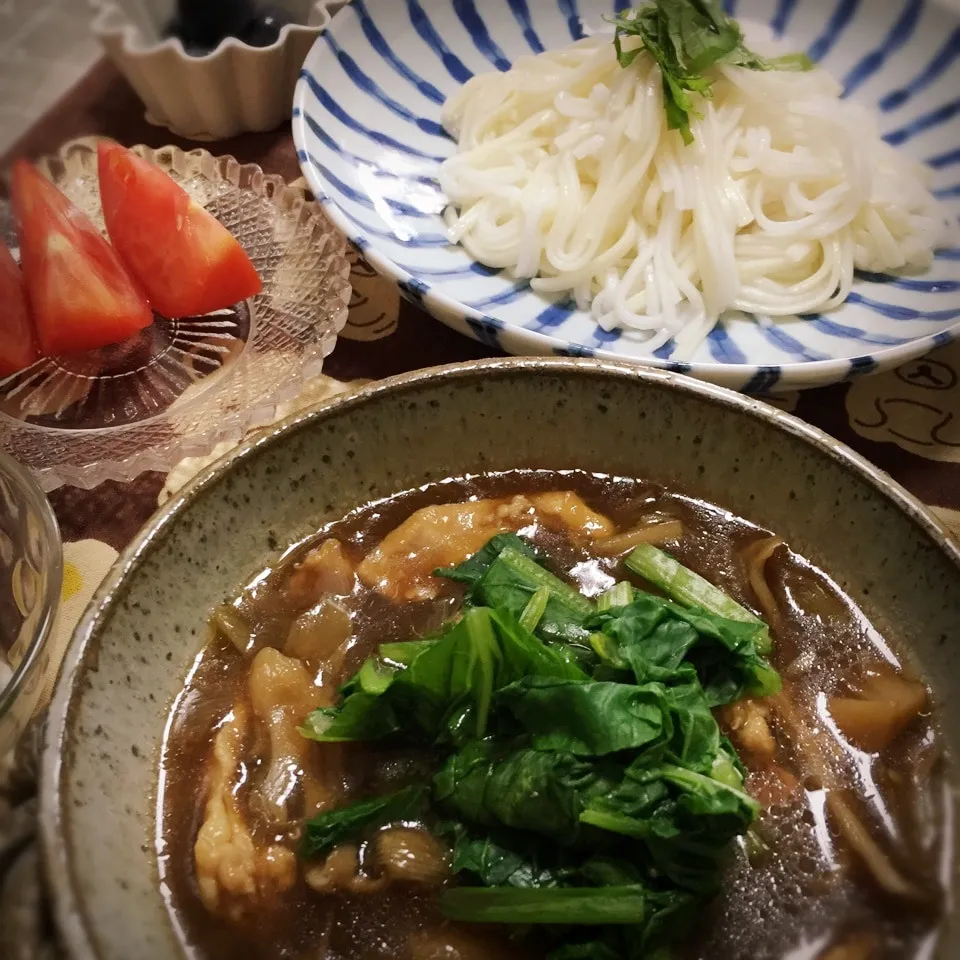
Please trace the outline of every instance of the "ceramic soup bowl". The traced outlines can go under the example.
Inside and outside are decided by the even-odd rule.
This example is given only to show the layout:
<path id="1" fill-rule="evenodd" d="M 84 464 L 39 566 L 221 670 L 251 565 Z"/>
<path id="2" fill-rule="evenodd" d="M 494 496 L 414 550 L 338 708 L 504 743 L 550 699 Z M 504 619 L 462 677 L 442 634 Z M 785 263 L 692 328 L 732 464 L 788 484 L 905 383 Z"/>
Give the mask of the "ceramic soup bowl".
<path id="1" fill-rule="evenodd" d="M 156 960 L 181 955 L 158 877 L 154 839 L 159 751 L 170 706 L 205 638 L 205 616 L 288 545 L 364 502 L 448 476 L 484 470 L 533 467 L 578 468 L 663 481 L 775 531 L 837 581 L 880 629 L 915 656 L 934 689 L 949 750 L 960 743 L 960 552 L 942 528 L 891 479 L 824 434 L 761 402 L 669 373 L 598 361 L 507 359 L 452 366 L 388 380 L 288 421 L 219 461 L 162 509 L 118 560 L 77 629 L 52 705 L 43 765 L 42 830 L 59 923 L 66 945 L 78 960 Z M 941 956 L 960 957 L 960 929 L 946 931 Z"/>

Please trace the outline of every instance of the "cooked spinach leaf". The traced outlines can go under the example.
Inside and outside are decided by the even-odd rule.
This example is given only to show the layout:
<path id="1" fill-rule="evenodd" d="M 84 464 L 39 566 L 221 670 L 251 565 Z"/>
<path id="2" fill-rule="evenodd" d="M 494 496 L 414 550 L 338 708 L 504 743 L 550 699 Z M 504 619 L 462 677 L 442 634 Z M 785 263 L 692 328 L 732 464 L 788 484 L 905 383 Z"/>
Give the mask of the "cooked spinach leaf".
<path id="1" fill-rule="evenodd" d="M 582 625 L 594 611 L 594 605 L 527 555 L 511 547 L 506 547 L 499 555 L 476 585 L 475 592 L 477 600 L 493 608 L 510 614 L 519 621 L 534 596 L 542 589 L 548 590 L 548 597 L 537 623 L 536 633 L 544 638 L 585 642 L 590 634 Z"/>
<path id="2" fill-rule="evenodd" d="M 346 695 L 339 708 L 322 708 L 309 715 L 303 732 L 314 740 L 341 741 L 377 739 L 401 731 L 418 738 L 445 739 L 458 742 L 485 734 L 493 691 L 502 656 L 490 613 L 486 608 L 469 608 L 461 620 L 433 642 L 413 652 L 408 664 L 386 667 L 370 659 L 344 688 Z"/>
<path id="3" fill-rule="evenodd" d="M 730 620 L 693 608 L 686 608 L 664 599 L 637 590 L 631 603 L 597 615 L 587 622 L 593 633 L 591 640 L 593 648 L 610 667 L 622 669 L 625 665 L 632 671 L 638 684 L 654 681 L 669 683 L 687 676 L 681 670 L 681 665 L 690 664 L 696 671 L 709 707 L 728 703 L 747 694 L 763 697 L 779 691 L 779 678 L 757 651 L 760 624 Z"/>
<path id="4" fill-rule="evenodd" d="M 509 685 L 497 692 L 497 704 L 509 712 L 532 738 L 534 747 L 539 750 L 568 752 L 577 756 L 598 757 L 624 750 L 643 748 L 663 737 L 667 718 L 662 685 L 652 684 L 642 686 L 609 682 L 584 682 L 532 676 Z"/>
<path id="5" fill-rule="evenodd" d="M 502 671 L 498 678 L 498 689 L 516 680 L 529 676 L 548 677 L 573 680 L 588 680 L 588 675 L 580 665 L 576 648 L 563 643 L 545 643 L 523 626 L 509 612 L 491 610 L 491 616 L 495 625 L 500 645 L 502 660 Z"/>
<path id="6" fill-rule="evenodd" d="M 392 822 L 416 819 L 422 812 L 426 802 L 426 789 L 421 787 L 408 787 L 392 794 L 356 802 L 347 807 L 322 813 L 307 822 L 300 850 L 300 856 L 309 859 L 322 855 L 342 843 L 356 840 L 376 828 Z"/>
<path id="7" fill-rule="evenodd" d="M 490 833 L 471 833 L 460 821 L 445 821 L 438 826 L 438 833 L 452 843 L 451 864 L 454 873 L 469 875 L 485 886 L 506 886 L 529 887 L 554 886 L 576 874 L 576 870 L 558 865 L 556 854 L 545 856 L 535 840 L 518 833 L 496 837 Z"/>
<path id="8" fill-rule="evenodd" d="M 647 919 L 650 893 L 644 887 L 637 885 L 624 887 L 586 888 L 477 888 L 461 887 L 446 891 L 440 899 L 441 910 L 445 916 L 455 920 L 477 922 L 519 924 L 575 924 L 580 925 L 641 924 Z"/>
<path id="9" fill-rule="evenodd" d="M 494 537 L 483 549 L 456 568 L 436 570 L 435 575 L 470 583 L 469 597 L 472 601 L 508 613 L 541 636 L 547 638 L 586 643 L 589 635 L 582 625 L 595 609 L 592 603 L 541 565 L 533 548 L 515 534 L 502 534 Z M 532 628 L 523 618 L 533 619 L 534 611 L 537 617 Z"/>
<path id="10" fill-rule="evenodd" d="M 381 695 L 373 695 L 356 688 L 349 693 L 338 708 L 318 708 L 309 714 L 299 732 L 304 736 L 320 742 L 372 741 L 400 732 L 400 724 L 389 701 Z"/>
<path id="11" fill-rule="evenodd" d="M 758 813 L 758 805 L 743 791 L 712 777 L 672 764 L 648 764 L 642 758 L 629 766 L 621 784 L 607 795 L 592 799 L 580 816 L 583 823 L 642 841 L 660 872 L 682 888 L 701 894 L 712 894 L 718 886 L 721 866 L 729 853 L 730 840 L 746 832 Z"/>
<path id="12" fill-rule="evenodd" d="M 493 691 L 525 676 L 553 677 L 575 680 L 589 679 L 563 647 L 547 646 L 510 616 L 484 607 L 468 607 L 462 618 L 436 639 L 416 644 L 416 650 L 397 652 L 405 644 L 391 644 L 381 651 L 389 660 L 369 659 L 342 689 L 344 697 L 339 707 L 318 709 L 309 715 L 301 732 L 313 739 L 326 742 L 379 739 L 400 732 L 415 738 L 459 743 L 486 735 Z"/>
<path id="13" fill-rule="evenodd" d="M 504 549 L 510 548 L 532 560 L 537 561 L 536 551 L 529 543 L 513 533 L 497 534 L 478 552 L 456 567 L 436 569 L 434 575 L 465 583 L 472 588 L 477 584 Z"/>
<path id="14" fill-rule="evenodd" d="M 409 666 L 412 661 L 421 653 L 436 642 L 435 638 L 423 639 L 384 644 L 379 647 L 379 656 L 384 663 L 398 667 Z"/>
<path id="15" fill-rule="evenodd" d="M 605 794 L 616 784 L 615 775 L 596 764 L 581 760 L 570 753 L 538 750 L 525 746 L 488 740 L 470 743 L 450 756 L 434 779 L 433 796 L 447 815 L 460 815 L 466 822 L 485 827 L 507 827 L 549 837 L 561 845 L 572 845 L 580 835 L 579 816 L 588 798 Z"/>
<path id="16" fill-rule="evenodd" d="M 753 628 L 753 639 L 758 651 L 764 655 L 771 650 L 770 634 L 766 625 L 761 619 L 728 596 L 715 586 L 693 571 L 685 567 L 664 551 L 649 544 L 642 544 L 633 550 L 624 561 L 627 567 L 661 590 L 674 601 L 685 607 L 706 612 L 720 618 L 746 623 Z"/>

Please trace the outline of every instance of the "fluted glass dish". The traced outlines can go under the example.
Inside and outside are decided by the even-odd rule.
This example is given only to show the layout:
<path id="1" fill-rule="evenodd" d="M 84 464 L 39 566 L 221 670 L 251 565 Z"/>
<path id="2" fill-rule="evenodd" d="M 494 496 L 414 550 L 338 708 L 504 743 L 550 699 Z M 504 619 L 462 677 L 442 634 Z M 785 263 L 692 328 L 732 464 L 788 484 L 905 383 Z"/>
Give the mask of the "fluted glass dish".
<path id="1" fill-rule="evenodd" d="M 44 490 L 67 484 L 88 488 L 108 479 L 128 480 L 145 470 L 168 470 L 185 457 L 207 455 L 221 441 L 239 439 L 246 430 L 270 421 L 280 403 L 298 396 L 305 381 L 319 374 L 346 320 L 351 287 L 344 239 L 305 193 L 256 167 L 198 149 L 187 153 L 175 147 L 152 149 L 140 145 L 133 150 L 162 168 L 226 226 L 245 248 L 264 281 L 263 292 L 233 307 L 206 316 L 169 319 L 158 316 L 153 325 L 124 342 L 90 352 L 46 359 L 0 382 L 0 447 L 34 470 Z M 39 165 L 64 193 L 102 227 L 96 168 L 96 140 L 89 138 L 69 144 Z M 0 233 L 16 252 L 16 236 L 8 207 L 0 207 Z"/>

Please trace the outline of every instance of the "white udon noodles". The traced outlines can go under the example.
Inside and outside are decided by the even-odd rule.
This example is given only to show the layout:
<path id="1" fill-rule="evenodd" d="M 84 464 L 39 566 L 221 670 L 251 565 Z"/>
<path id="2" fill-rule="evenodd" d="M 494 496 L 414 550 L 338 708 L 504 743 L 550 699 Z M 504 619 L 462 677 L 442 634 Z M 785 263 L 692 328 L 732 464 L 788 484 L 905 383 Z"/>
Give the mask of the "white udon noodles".
<path id="1" fill-rule="evenodd" d="M 700 120 L 691 115 L 692 145 L 666 126 L 659 68 L 644 51 L 627 70 L 618 64 L 610 37 L 597 35 L 556 51 L 519 59 L 510 71 L 476 76 L 444 104 L 443 124 L 459 143 L 459 152 L 442 164 L 438 180 L 451 205 L 444 211 L 449 237 L 485 266 L 508 269 L 544 294 L 570 293 L 604 330 L 627 329 L 648 353 L 674 338 L 676 356 L 690 356 L 726 310 L 743 311 L 761 318 L 825 311 L 842 303 L 851 291 L 855 268 L 876 272 L 928 268 L 945 228 L 944 216 L 928 188 L 928 170 L 882 141 L 871 112 L 840 97 L 841 87 L 825 72 L 759 72 L 728 66 L 712 72 L 714 99 L 695 98 Z"/>

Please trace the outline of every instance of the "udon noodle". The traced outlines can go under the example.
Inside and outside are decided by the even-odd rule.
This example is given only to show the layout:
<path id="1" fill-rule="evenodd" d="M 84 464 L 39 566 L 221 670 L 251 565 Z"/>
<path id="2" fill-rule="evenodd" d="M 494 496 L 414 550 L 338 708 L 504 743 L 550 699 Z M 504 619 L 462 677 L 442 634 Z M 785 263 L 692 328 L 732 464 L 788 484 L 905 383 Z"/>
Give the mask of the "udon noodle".
<path id="1" fill-rule="evenodd" d="M 759 72 L 729 65 L 712 70 L 713 100 L 695 97 L 699 117 L 691 116 L 692 145 L 666 125 L 660 69 L 645 51 L 624 70 L 607 35 L 583 39 L 563 49 L 519 59 L 510 71 L 473 77 L 444 107 L 443 123 L 459 142 L 459 152 L 442 165 L 439 181 L 452 206 L 445 213 L 450 237 L 480 262 L 531 279 L 532 289 L 550 295 L 569 293 L 605 330 L 629 329 L 649 353 L 673 338 L 676 356 L 690 355 L 726 310 L 770 317 L 826 311 L 848 298 L 856 269 L 879 272 L 928 268 L 946 223 L 927 185 L 926 170 L 882 141 L 870 111 L 840 97 L 841 88 L 824 70 Z"/>

